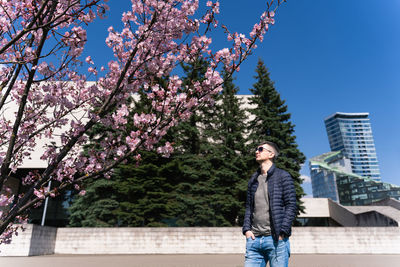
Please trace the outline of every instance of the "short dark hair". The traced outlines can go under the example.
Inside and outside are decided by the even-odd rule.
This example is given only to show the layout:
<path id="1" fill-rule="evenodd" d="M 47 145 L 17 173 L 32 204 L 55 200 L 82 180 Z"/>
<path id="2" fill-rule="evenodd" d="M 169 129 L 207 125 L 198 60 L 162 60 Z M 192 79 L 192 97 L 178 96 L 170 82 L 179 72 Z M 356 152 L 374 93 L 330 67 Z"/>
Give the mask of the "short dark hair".
<path id="1" fill-rule="evenodd" d="M 280 152 L 279 148 L 276 143 L 275 143 L 271 141 L 265 141 L 261 142 L 261 146 L 262 145 L 266 144 L 272 147 L 274 151 L 274 155 L 273 160 L 274 160 L 279 156 Z"/>

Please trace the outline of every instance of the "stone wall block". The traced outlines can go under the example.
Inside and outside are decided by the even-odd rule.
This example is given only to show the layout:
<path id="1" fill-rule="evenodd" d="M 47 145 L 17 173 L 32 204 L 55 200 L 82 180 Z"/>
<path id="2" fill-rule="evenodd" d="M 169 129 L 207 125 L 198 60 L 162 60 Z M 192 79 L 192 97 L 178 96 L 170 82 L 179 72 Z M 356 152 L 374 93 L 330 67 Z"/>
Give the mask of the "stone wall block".
<path id="1" fill-rule="evenodd" d="M 21 256 L 50 254 L 54 253 L 59 254 L 243 254 L 245 250 L 245 239 L 239 227 L 211 228 L 204 227 L 184 228 L 57 228 L 26 225 L 26 231 L 17 236 L 10 245 L 1 245 L 1 256 Z M 400 254 L 400 227 L 294 227 L 292 236 L 290 240 L 292 253 L 311 254 Z"/>

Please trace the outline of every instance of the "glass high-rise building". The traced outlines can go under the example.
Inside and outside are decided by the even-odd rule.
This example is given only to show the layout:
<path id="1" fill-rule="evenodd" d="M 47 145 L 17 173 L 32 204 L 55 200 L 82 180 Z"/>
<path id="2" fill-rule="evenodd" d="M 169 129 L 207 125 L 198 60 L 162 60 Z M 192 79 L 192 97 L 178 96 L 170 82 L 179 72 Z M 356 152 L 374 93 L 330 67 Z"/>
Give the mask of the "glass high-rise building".
<path id="1" fill-rule="evenodd" d="M 367 177 L 376 181 L 380 181 L 381 179 L 378 161 L 369 117 L 369 113 L 346 113 L 336 112 L 324 120 L 330 145 L 331 151 L 342 151 L 345 157 L 350 160 L 351 164 L 352 173 L 363 177 Z"/>
<path id="2" fill-rule="evenodd" d="M 395 185 L 374 180 L 352 173 L 350 160 L 343 155 L 343 151 L 338 151 L 334 152 L 328 152 L 310 159 L 310 171 L 312 184 L 313 198 L 329 198 L 345 206 L 354 206 L 373 205 L 374 203 L 385 199 L 392 198 L 400 200 L 400 187 Z"/>

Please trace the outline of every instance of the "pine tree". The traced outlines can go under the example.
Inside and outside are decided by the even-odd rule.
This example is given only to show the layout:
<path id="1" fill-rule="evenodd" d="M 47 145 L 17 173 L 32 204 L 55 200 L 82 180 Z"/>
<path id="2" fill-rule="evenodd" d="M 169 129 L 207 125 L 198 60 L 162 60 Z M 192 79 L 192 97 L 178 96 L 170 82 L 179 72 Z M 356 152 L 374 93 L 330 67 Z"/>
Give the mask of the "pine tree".
<path id="1" fill-rule="evenodd" d="M 118 207 L 119 203 L 113 190 L 113 186 L 117 181 L 104 179 L 98 179 L 96 180 L 92 180 L 87 182 L 86 194 L 82 196 L 75 196 L 74 200 L 69 209 L 70 214 L 69 219 L 69 226 L 76 227 L 110 227 L 118 225 L 118 220 L 112 211 Z"/>
<path id="2" fill-rule="evenodd" d="M 251 90 L 254 96 L 250 100 L 250 104 L 255 106 L 248 111 L 255 117 L 248 123 L 249 137 L 249 146 L 252 150 L 263 141 L 271 141 L 277 144 L 280 150 L 280 155 L 275 161 L 276 166 L 289 172 L 293 178 L 296 190 L 297 202 L 299 210 L 303 210 L 300 199 L 305 195 L 301 185 L 302 181 L 299 173 L 301 166 L 305 161 L 305 157 L 303 153 L 299 151 L 294 132 L 294 126 L 290 121 L 291 115 L 288 111 L 287 105 L 285 105 L 285 101 L 281 99 L 280 95 L 276 90 L 273 83 L 270 78 L 270 75 L 262 60 L 259 59 L 256 70 L 257 75 L 255 76 L 256 82 Z M 253 168 L 256 169 L 256 163 L 253 159 Z"/>
<path id="3" fill-rule="evenodd" d="M 69 215 L 69 221 L 68 226 L 77 227 L 110 227 L 118 225 L 118 221 L 113 212 L 119 205 L 118 200 L 113 187 L 117 181 L 114 179 L 96 178 L 98 179 L 89 179 L 79 186 L 87 192 L 83 195 L 78 195 L 76 191 L 72 189 L 70 191 L 73 196 L 73 200 L 71 205 L 68 209 Z M 100 141 L 104 138 L 104 132 L 110 132 L 115 135 L 122 134 L 115 129 L 97 123 L 89 133 L 88 131 L 88 137 L 91 141 L 91 143 L 83 148 L 85 154 L 88 148 L 94 148 L 99 151 L 103 149 L 100 145 Z"/>
<path id="4" fill-rule="evenodd" d="M 233 80 L 228 74 L 224 73 L 225 82 L 222 93 L 215 97 L 215 105 L 202 107 L 186 121 L 171 129 L 164 139 L 175 144 L 175 151 L 168 159 L 151 152 L 142 152 L 142 160 L 138 167 L 133 160 L 118 166 L 110 180 L 93 182 L 87 186 L 87 195 L 78 198 L 71 209 L 71 225 L 76 226 L 81 222 L 86 226 L 228 226 L 240 224 L 244 213 L 244 203 L 249 169 L 247 165 L 249 155 L 246 149 L 244 136 L 246 115 L 240 108 L 240 104 L 235 95 L 238 90 L 233 84 Z M 208 66 L 203 62 L 195 62 L 182 67 L 188 78 L 184 81 L 190 87 L 189 81 L 201 81 Z M 134 104 L 139 109 L 145 109 L 150 106 L 145 97 Z M 106 210 L 101 210 L 101 202 Z"/>
<path id="5" fill-rule="evenodd" d="M 176 175 L 179 171 L 180 166 L 178 162 L 160 156 L 153 152 L 141 151 L 142 163 L 136 167 L 134 160 L 118 167 L 114 176 L 119 181 L 115 184 L 114 189 L 118 194 L 119 206 L 114 212 L 121 226 L 175 226 L 174 217 L 177 203 L 173 192 L 178 181 Z"/>
<path id="6" fill-rule="evenodd" d="M 76 196 L 74 201 L 70 208 L 70 226 L 98 227 L 117 226 L 163 226 L 174 225 L 173 218 L 175 211 L 175 198 L 172 193 L 176 185 L 176 181 L 175 177 L 179 177 L 179 162 L 164 158 L 160 155 L 154 152 L 144 151 L 139 151 L 142 160 L 138 166 L 134 157 L 129 158 L 125 163 L 119 165 L 114 169 L 113 174 L 110 179 L 101 178 L 87 181 L 84 185 L 87 193 L 83 196 Z M 89 136 L 92 141 L 92 146 L 102 149 L 98 144 L 104 130 L 103 126 L 96 126 Z M 151 108 L 151 104 L 142 91 L 139 100 L 134 103 L 136 112 Z M 116 129 L 106 129 L 122 136 L 128 135 L 128 132 L 120 132 Z M 133 122 L 128 119 L 130 125 L 127 129 L 134 130 Z M 162 83 L 164 80 L 157 81 Z"/>
<path id="7" fill-rule="evenodd" d="M 70 226 L 93 227 L 126 226 L 136 227 L 149 226 L 175 226 L 174 219 L 176 208 L 176 199 L 173 193 L 177 182 L 175 173 L 179 173 L 179 163 L 162 157 L 155 152 L 141 151 L 142 161 L 141 165 L 136 165 L 136 161 L 132 158 L 125 163 L 118 166 L 110 179 L 98 179 L 90 182 L 87 186 L 87 191 L 85 195 L 77 197 L 70 209 Z"/>
<path id="8" fill-rule="evenodd" d="M 180 224 L 188 226 L 229 226 L 241 224 L 244 211 L 245 194 L 247 187 L 247 170 L 248 154 L 246 150 L 244 132 L 246 115 L 240 108 L 240 102 L 235 95 L 238 90 L 233 83 L 233 80 L 228 73 L 224 72 L 224 83 L 222 93 L 216 96 L 214 106 L 203 109 L 196 115 L 196 123 L 192 122 L 193 132 L 197 131 L 197 137 L 191 142 L 199 142 L 196 146 L 199 150 L 182 153 L 180 157 L 184 176 L 181 183 L 178 187 L 180 211 L 178 216 Z"/>
<path id="9" fill-rule="evenodd" d="M 220 218 L 216 218 L 215 213 L 210 197 L 214 192 L 210 182 L 213 171 L 212 166 L 205 155 L 210 152 L 210 139 L 205 135 L 204 128 L 211 120 L 215 113 L 215 106 L 204 106 L 199 108 L 196 112 L 192 114 L 188 121 L 181 123 L 173 129 L 169 133 L 175 145 L 175 152 L 171 158 L 175 161 L 180 161 L 182 172 L 179 177 L 180 182 L 177 186 L 176 191 L 177 204 L 176 215 L 176 224 L 179 226 L 217 226 Z M 203 61 L 197 61 L 190 64 L 184 65 L 182 67 L 186 77 L 184 80 L 184 86 L 189 86 L 192 81 L 202 81 L 208 65 Z"/>
<path id="10" fill-rule="evenodd" d="M 233 79 L 229 73 L 224 70 L 223 75 L 224 81 L 222 93 L 219 96 L 216 105 L 217 112 L 214 123 L 215 128 L 208 129 L 208 136 L 214 141 L 213 144 L 214 151 L 208 157 L 212 164 L 215 171 L 213 175 L 213 187 L 217 189 L 214 195 L 216 205 L 215 207 L 216 213 L 221 215 L 225 220 L 227 225 L 241 225 L 244 212 L 244 207 L 248 176 L 247 173 L 249 169 L 247 165 L 250 156 L 246 149 L 246 141 L 245 137 L 246 125 L 245 126 L 246 116 L 245 112 L 241 107 L 242 103 L 239 100 L 236 95 L 239 89 L 233 84 Z"/>
<path id="11" fill-rule="evenodd" d="M 208 163 L 200 150 L 200 146 L 205 147 L 204 138 L 200 133 L 199 125 L 202 121 L 205 113 L 212 114 L 210 107 L 202 107 L 186 121 L 170 129 L 163 141 L 168 141 L 175 144 L 175 152 L 168 158 L 164 158 L 153 152 L 141 151 L 142 159 L 138 166 L 133 159 L 116 167 L 110 180 L 90 181 L 85 186 L 87 192 L 85 196 L 78 196 L 70 209 L 71 213 L 70 226 L 168 226 L 214 226 L 218 224 L 209 218 L 215 217 L 207 196 L 211 194 L 209 179 L 210 175 Z M 190 86 L 191 81 L 203 81 L 207 66 L 204 60 L 181 66 L 186 74 L 185 85 Z M 140 100 L 135 102 L 136 112 L 151 108 L 151 104 L 145 96 L 146 92 L 142 91 L 140 95 Z M 97 128 L 89 137 L 94 141 L 92 146 L 97 146 L 103 129 Z M 99 203 L 105 204 L 104 210 L 98 209 Z M 157 82 L 161 84 L 165 82 L 165 78 L 160 78 Z M 134 130 L 133 125 L 127 129 Z"/>

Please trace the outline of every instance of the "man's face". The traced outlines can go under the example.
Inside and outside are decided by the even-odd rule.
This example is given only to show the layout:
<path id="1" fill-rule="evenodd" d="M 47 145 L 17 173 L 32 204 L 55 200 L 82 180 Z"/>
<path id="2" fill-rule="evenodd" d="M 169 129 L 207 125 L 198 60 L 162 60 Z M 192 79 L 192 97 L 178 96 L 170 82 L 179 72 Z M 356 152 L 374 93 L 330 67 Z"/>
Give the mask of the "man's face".
<path id="1" fill-rule="evenodd" d="M 274 156 L 275 155 L 273 151 L 274 151 L 272 147 L 267 144 L 264 144 L 257 147 L 255 153 L 256 161 L 260 163 L 265 161 L 268 160 L 272 160 Z"/>

